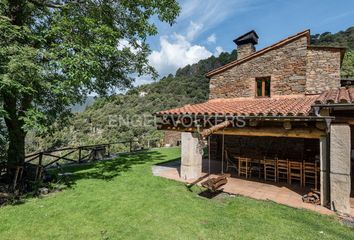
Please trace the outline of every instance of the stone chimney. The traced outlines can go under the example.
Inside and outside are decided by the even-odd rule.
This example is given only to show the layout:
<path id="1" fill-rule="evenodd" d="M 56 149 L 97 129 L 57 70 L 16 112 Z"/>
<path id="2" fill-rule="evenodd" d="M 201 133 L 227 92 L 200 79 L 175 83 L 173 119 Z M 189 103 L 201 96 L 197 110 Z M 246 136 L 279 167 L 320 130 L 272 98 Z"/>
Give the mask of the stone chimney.
<path id="1" fill-rule="evenodd" d="M 255 52 L 256 50 L 255 46 L 258 42 L 258 37 L 257 33 L 253 30 L 239 37 L 232 41 L 237 45 L 237 59 L 241 59 Z"/>

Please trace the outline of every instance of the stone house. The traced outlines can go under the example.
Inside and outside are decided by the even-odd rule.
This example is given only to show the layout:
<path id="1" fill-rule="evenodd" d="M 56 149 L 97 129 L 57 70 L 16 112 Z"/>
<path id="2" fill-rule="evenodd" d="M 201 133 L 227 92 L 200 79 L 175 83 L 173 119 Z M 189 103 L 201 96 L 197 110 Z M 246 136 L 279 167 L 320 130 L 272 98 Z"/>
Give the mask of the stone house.
<path id="1" fill-rule="evenodd" d="M 350 213 L 350 205 L 352 166 L 351 159 L 353 150 L 354 112 L 354 87 L 341 87 L 340 70 L 346 48 L 311 46 L 310 41 L 310 30 L 305 30 L 258 51 L 254 48 L 258 41 L 258 34 L 253 30 L 233 40 L 237 46 L 238 59 L 211 71 L 207 75 L 210 80 L 210 93 L 208 102 L 162 111 L 155 114 L 162 119 L 158 129 L 182 132 L 182 152 L 180 177 L 185 179 L 198 178 L 202 171 L 202 138 L 208 139 L 210 159 L 224 161 L 226 152 L 230 155 L 262 158 L 296 160 L 305 166 L 306 162 L 318 163 L 318 173 L 321 204 L 339 212 Z"/>

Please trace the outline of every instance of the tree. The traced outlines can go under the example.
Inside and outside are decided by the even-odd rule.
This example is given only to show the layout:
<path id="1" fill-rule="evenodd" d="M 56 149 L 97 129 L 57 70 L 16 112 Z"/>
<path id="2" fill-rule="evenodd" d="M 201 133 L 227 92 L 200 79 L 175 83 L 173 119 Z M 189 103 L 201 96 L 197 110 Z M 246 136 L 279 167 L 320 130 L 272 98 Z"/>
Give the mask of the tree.
<path id="1" fill-rule="evenodd" d="M 24 146 L 26 134 L 30 128 L 42 132 L 47 131 L 49 124 L 69 113 L 68 106 L 74 103 L 83 101 L 87 93 L 94 92 L 104 95 L 112 90 L 121 89 L 131 86 L 132 81 L 131 74 L 151 74 L 156 77 L 154 69 L 148 65 L 147 57 L 150 51 L 145 39 L 151 35 L 157 34 L 157 29 L 150 19 L 157 16 L 160 21 L 172 24 L 179 13 L 180 8 L 175 0 L 99 0 L 0 0 L 0 102 L 2 106 L 0 114 L 4 118 L 8 134 L 9 142 L 7 155 L 9 164 L 20 164 L 24 162 L 25 152 Z"/>
<path id="2" fill-rule="evenodd" d="M 341 76 L 345 78 L 352 77 L 354 77 L 354 51 L 347 51 L 347 52 L 343 60 L 341 72 Z"/>

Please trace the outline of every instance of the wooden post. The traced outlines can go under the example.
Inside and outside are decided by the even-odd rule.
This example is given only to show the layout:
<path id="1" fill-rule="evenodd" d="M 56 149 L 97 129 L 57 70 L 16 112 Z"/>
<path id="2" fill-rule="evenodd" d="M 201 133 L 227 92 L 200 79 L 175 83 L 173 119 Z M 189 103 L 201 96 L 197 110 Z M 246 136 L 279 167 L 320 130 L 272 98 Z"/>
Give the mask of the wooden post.
<path id="1" fill-rule="evenodd" d="M 39 155 L 39 160 L 37 169 L 36 178 L 35 180 L 37 180 L 41 178 L 42 172 L 41 174 L 42 168 L 42 161 L 43 157 L 43 153 L 42 151 Z"/>
<path id="2" fill-rule="evenodd" d="M 111 144 L 108 144 L 107 147 L 107 156 L 110 157 L 110 150 Z"/>
<path id="3" fill-rule="evenodd" d="M 43 153 L 42 151 L 39 155 L 39 165 L 42 166 Z"/>
<path id="4" fill-rule="evenodd" d="M 81 161 L 81 147 L 78 148 L 79 154 L 78 162 L 80 163 Z"/>

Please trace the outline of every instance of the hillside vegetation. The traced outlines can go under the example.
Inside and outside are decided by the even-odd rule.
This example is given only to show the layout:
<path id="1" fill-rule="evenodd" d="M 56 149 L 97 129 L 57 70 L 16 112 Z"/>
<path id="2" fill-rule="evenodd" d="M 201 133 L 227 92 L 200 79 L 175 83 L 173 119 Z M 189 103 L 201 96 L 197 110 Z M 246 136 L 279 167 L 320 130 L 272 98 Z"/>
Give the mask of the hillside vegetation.
<path id="1" fill-rule="evenodd" d="M 146 120 L 151 120 L 151 114 L 160 110 L 182 106 L 186 104 L 202 102 L 207 100 L 209 89 L 209 80 L 204 76 L 206 72 L 225 64 L 236 59 L 236 49 L 230 53 L 221 53 L 219 57 L 212 56 L 195 64 L 178 69 L 174 75 L 170 74 L 153 83 L 139 86 L 131 89 L 124 94 L 120 94 L 98 99 L 83 112 L 74 114 L 64 129 L 61 124 L 56 127 L 56 131 L 52 134 L 43 138 L 32 135 L 29 135 L 27 139 L 27 151 L 30 152 L 40 149 L 44 149 L 63 146 L 90 144 L 109 142 L 123 141 L 135 138 L 140 141 L 151 139 L 160 139 L 162 136 L 162 132 L 156 130 L 156 127 L 151 124 L 136 123 L 140 120 L 142 121 L 142 115 L 147 116 Z M 134 119 L 135 116 L 134 126 L 121 125 L 119 119 Z"/>
<path id="2" fill-rule="evenodd" d="M 155 126 L 150 122 L 144 126 L 141 124 L 135 124 L 134 126 L 120 125 L 119 116 L 124 118 L 144 115 L 148 116 L 157 111 L 205 101 L 208 99 L 209 87 L 209 79 L 205 78 L 205 73 L 229 62 L 236 59 L 237 55 L 236 49 L 230 53 L 223 53 L 218 57 L 213 56 L 207 59 L 202 60 L 195 64 L 186 66 L 177 70 L 175 74 L 162 77 L 159 81 L 133 88 L 126 93 L 97 99 L 92 106 L 88 107 L 84 112 L 73 115 L 66 127 L 58 126 L 56 131 L 50 136 L 42 138 L 29 135 L 27 142 L 27 146 L 28 152 L 36 150 L 62 146 L 120 141 L 134 138 L 141 141 L 160 138 L 162 137 L 162 132 L 156 130 Z M 333 34 L 328 32 L 311 36 L 311 43 L 317 45 L 343 46 L 349 48 L 343 63 L 342 75 L 346 77 L 354 76 L 354 26 L 344 31 Z M 143 119 L 136 117 L 135 122 Z M 151 120 L 150 117 L 144 120 Z"/>

